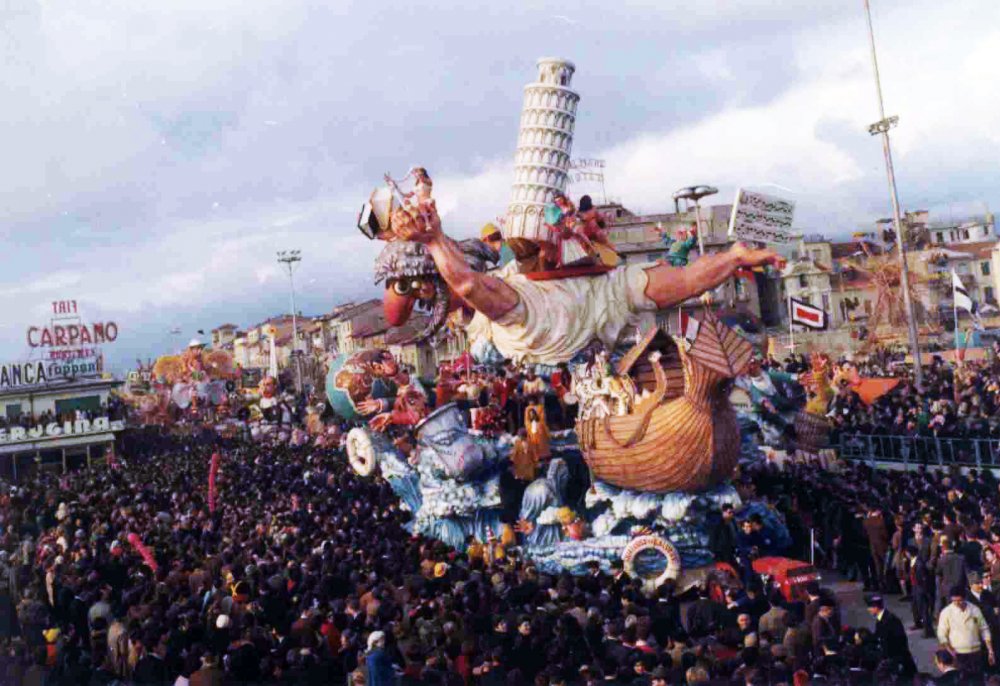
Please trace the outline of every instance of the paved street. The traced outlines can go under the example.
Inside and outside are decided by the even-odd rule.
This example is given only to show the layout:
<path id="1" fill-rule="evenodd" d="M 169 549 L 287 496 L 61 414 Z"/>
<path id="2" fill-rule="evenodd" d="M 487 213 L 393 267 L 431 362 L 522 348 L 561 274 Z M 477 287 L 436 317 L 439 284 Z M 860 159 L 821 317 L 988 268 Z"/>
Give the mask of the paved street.
<path id="1" fill-rule="evenodd" d="M 848 582 L 835 572 L 823 571 L 823 585 L 834 590 L 842 608 L 843 621 L 850 626 L 874 628 L 874 620 L 868 613 L 864 603 L 865 594 L 862 589 L 862 584 L 858 582 Z M 937 647 L 937 640 L 924 638 L 922 631 L 908 632 L 911 651 L 920 671 L 934 673 L 933 654 Z M 898 601 L 899 595 L 886 595 L 888 608 L 903 621 L 904 626 L 908 627 L 912 625 L 912 615 L 909 603 Z"/>

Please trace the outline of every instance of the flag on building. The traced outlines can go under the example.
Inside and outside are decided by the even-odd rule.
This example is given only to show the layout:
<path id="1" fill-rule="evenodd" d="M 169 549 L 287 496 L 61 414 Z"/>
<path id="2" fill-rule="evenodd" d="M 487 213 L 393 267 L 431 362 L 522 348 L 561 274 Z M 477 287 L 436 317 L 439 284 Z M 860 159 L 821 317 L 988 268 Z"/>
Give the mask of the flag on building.
<path id="1" fill-rule="evenodd" d="M 691 316 L 686 312 L 682 310 L 680 313 L 680 329 L 682 337 L 693 344 L 697 337 L 700 326 L 700 322 Z"/>
<path id="2" fill-rule="evenodd" d="M 984 328 L 979 315 L 978 305 L 971 297 L 961 281 L 955 270 L 952 270 L 953 294 L 953 301 L 956 308 L 960 308 L 966 310 L 970 315 L 976 328 L 980 330 Z"/>
<path id="3" fill-rule="evenodd" d="M 791 320 L 793 324 L 798 324 L 810 329 L 819 330 L 825 330 L 827 326 L 827 317 L 825 311 L 819 308 L 793 298 L 790 299 Z"/>

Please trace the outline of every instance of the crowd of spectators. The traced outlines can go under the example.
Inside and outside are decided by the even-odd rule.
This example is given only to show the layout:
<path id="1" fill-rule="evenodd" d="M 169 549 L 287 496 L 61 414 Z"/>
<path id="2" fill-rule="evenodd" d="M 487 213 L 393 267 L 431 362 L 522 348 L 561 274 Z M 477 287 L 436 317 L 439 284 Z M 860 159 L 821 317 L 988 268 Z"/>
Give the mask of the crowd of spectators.
<path id="1" fill-rule="evenodd" d="M 840 434 L 958 439 L 1000 439 L 1000 370 L 995 353 L 990 360 L 965 361 L 960 368 L 936 355 L 924 369 L 923 387 L 917 387 L 903 353 L 883 351 L 861 362 L 852 362 L 861 377 L 902 379 L 901 383 L 871 404 L 864 404 L 855 393 L 838 394 L 831 405 L 829 415 L 833 427 L 835 444 Z M 781 362 L 772 359 L 766 363 L 769 368 L 796 374 L 804 372 L 809 368 L 808 358 L 795 354 Z M 837 366 L 848 360 L 840 359 L 833 362 Z"/>
<path id="2" fill-rule="evenodd" d="M 513 550 L 494 564 L 407 533 L 403 526 L 408 517 L 385 482 L 355 476 L 339 450 L 230 444 L 152 434 L 135 439 L 113 467 L 59 476 L 46 474 L 3 494 L 0 545 L 0 634 L 5 648 L 0 683 L 61 684 L 434 684 L 724 684 L 890 683 L 913 674 L 904 633 L 880 631 L 885 599 L 872 597 L 873 622 L 865 627 L 845 628 L 835 595 L 813 585 L 805 602 L 790 602 L 757 579 L 716 599 L 705 589 L 682 598 L 669 583 L 650 598 L 617 564 L 609 574 L 594 568 L 584 577 L 543 575 Z M 867 518 L 859 499 L 891 509 L 906 500 L 917 514 L 923 497 L 935 506 L 929 521 L 949 511 L 929 474 L 881 483 L 879 475 L 853 469 L 836 478 L 820 478 L 813 469 L 748 469 L 741 486 L 785 513 L 799 555 L 807 555 L 808 527 L 821 529 L 832 563 L 867 579 L 872 590 L 892 590 L 890 573 L 879 574 Z M 207 471 L 214 450 L 223 456 L 214 514 L 206 499 Z M 134 533 L 156 558 L 154 571 L 129 540 Z M 972 497 L 971 484 L 987 484 L 981 474 L 954 498 Z M 744 546 L 737 531 L 733 545 Z"/>
<path id="3" fill-rule="evenodd" d="M 71 422 L 82 419 L 90 421 L 98 417 L 107 417 L 111 420 L 118 420 L 125 419 L 127 415 L 127 407 L 117 398 L 111 395 L 107 402 L 99 403 L 95 409 L 77 409 L 60 412 L 55 412 L 48 410 L 36 413 L 26 412 L 19 412 L 9 416 L 0 414 L 0 429 L 9 429 L 16 426 L 27 428 L 38 425 L 46 425 L 52 422 L 58 423 Z"/>

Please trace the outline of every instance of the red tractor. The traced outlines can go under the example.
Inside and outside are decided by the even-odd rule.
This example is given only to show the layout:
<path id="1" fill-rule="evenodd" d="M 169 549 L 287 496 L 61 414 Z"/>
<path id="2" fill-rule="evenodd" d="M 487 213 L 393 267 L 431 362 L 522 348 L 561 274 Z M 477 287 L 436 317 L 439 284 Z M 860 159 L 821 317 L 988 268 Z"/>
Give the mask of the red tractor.
<path id="1" fill-rule="evenodd" d="M 811 564 L 785 557 L 762 557 L 753 561 L 753 571 L 764 579 L 766 588 L 778 588 L 787 602 L 808 602 L 805 586 L 811 581 L 819 581 L 821 577 L 819 573 Z M 724 562 L 717 562 L 707 578 L 707 582 L 712 599 L 723 602 L 726 589 L 743 587 L 740 576 L 732 565 Z"/>

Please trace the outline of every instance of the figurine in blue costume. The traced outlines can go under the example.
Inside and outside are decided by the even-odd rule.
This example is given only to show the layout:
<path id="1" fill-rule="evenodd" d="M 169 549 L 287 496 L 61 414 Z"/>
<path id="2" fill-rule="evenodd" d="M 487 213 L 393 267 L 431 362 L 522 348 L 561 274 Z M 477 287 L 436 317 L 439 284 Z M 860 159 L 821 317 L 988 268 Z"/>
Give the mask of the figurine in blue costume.
<path id="1" fill-rule="evenodd" d="M 668 251 L 665 261 L 672 266 L 677 267 L 683 267 L 688 265 L 689 259 L 688 254 L 697 246 L 697 238 L 695 229 L 682 229 L 679 233 L 677 238 L 672 237 L 667 229 L 657 228 L 657 232 L 661 235 L 661 239 Z"/>

